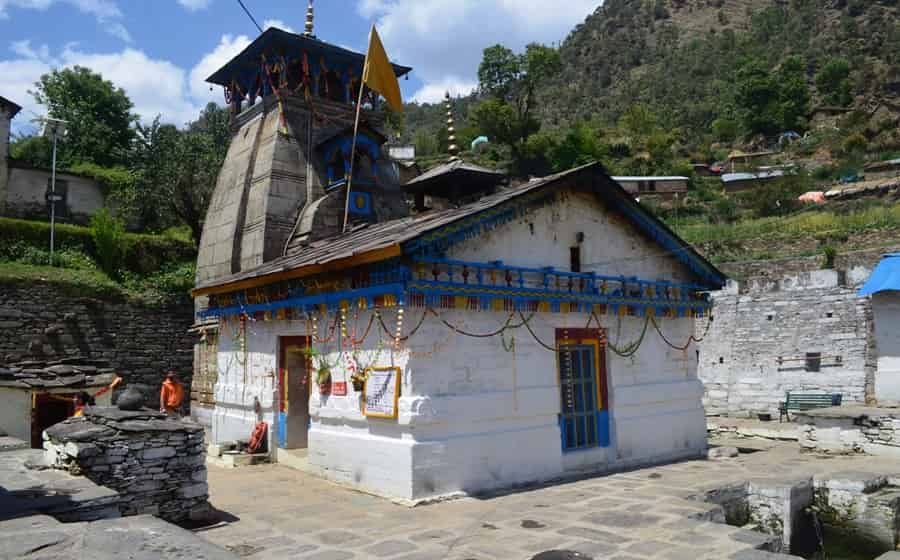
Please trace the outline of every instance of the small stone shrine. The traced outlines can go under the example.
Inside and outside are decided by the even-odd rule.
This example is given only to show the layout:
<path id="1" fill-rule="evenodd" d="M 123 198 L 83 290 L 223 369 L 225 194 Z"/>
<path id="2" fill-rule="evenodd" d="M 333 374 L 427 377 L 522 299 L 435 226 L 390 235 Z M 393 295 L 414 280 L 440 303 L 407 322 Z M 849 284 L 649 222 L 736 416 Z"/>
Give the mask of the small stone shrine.
<path id="1" fill-rule="evenodd" d="M 0 363 L 0 401 L 3 405 L 0 409 L 0 428 L 11 436 L 31 443 L 33 448 L 40 448 L 42 444 L 41 434 L 47 428 L 73 415 L 75 411 L 75 396 L 81 392 L 86 392 L 96 399 L 96 404 L 101 406 L 111 404 L 112 391 L 104 391 L 117 376 L 106 360 L 75 357 L 52 361 L 26 361 L 5 366 Z"/>
<path id="2" fill-rule="evenodd" d="M 203 430 L 198 424 L 168 418 L 165 414 L 149 411 L 126 411 L 110 407 L 87 407 L 83 417 L 71 418 L 47 430 L 44 434 L 45 461 L 48 466 L 84 476 L 98 484 L 112 489 L 120 493 L 119 508 L 123 516 L 145 514 L 152 514 L 173 522 L 204 517 L 209 509 Z"/>

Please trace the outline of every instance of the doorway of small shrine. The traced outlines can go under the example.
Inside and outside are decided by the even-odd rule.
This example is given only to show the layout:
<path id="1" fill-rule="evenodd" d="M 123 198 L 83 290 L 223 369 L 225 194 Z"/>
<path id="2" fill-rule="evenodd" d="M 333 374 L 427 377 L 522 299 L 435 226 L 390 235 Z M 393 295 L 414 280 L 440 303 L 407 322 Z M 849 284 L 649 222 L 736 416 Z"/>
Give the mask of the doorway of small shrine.
<path id="1" fill-rule="evenodd" d="M 74 414 L 74 395 L 50 394 L 35 394 L 33 402 L 31 444 L 32 448 L 39 449 L 43 447 L 43 431 L 68 418 Z"/>
<path id="2" fill-rule="evenodd" d="M 307 352 L 308 337 L 280 337 L 279 342 L 279 388 L 278 397 L 279 412 L 277 426 L 277 444 L 280 449 L 306 449 L 308 445 L 309 413 L 310 358 Z"/>

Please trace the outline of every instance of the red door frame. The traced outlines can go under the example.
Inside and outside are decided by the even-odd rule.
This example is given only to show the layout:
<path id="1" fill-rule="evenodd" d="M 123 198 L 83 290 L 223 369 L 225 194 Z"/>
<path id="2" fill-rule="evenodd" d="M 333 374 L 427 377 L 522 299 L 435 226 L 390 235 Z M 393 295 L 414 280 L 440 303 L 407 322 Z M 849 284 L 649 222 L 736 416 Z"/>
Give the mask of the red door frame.
<path id="1" fill-rule="evenodd" d="M 300 346 L 304 348 L 310 347 L 310 337 L 306 336 L 287 336 L 278 338 L 278 360 L 279 358 L 278 369 L 279 372 L 277 386 L 278 398 L 278 411 L 277 420 L 279 424 L 277 428 L 278 442 L 280 448 L 286 436 L 283 425 L 285 417 L 289 411 L 290 403 L 290 388 L 287 383 L 288 373 L 286 365 L 287 363 L 287 348 L 294 346 Z M 311 357 L 307 355 L 307 372 L 311 371 Z M 306 383 L 311 385 L 311 379 L 307 375 Z M 287 399 L 285 399 L 285 391 L 287 388 Z"/>

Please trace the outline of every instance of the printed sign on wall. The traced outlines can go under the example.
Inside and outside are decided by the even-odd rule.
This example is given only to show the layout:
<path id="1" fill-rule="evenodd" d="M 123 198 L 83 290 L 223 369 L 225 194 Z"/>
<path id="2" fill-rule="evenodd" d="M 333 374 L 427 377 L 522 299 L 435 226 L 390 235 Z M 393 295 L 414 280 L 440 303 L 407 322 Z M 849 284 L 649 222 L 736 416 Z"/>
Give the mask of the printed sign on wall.
<path id="1" fill-rule="evenodd" d="M 398 405 L 400 390 L 400 381 L 401 371 L 399 367 L 385 367 L 383 368 L 371 368 L 366 371 L 368 375 L 363 392 L 364 402 L 364 415 L 368 417 L 398 419 Z"/>

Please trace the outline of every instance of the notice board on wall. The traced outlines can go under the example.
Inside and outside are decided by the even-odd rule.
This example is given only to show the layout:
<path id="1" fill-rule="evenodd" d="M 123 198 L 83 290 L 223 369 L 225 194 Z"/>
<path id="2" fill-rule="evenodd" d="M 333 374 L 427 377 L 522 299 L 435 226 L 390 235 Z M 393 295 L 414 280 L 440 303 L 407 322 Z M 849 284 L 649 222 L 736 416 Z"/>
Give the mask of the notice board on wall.
<path id="1" fill-rule="evenodd" d="M 398 406 L 400 390 L 400 379 L 401 371 L 399 367 L 379 367 L 367 369 L 367 378 L 364 389 L 363 396 L 364 407 L 363 414 L 368 417 L 394 419 L 398 419 Z"/>

